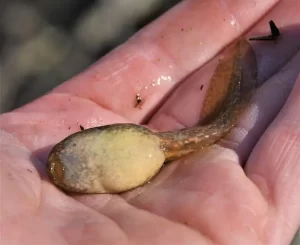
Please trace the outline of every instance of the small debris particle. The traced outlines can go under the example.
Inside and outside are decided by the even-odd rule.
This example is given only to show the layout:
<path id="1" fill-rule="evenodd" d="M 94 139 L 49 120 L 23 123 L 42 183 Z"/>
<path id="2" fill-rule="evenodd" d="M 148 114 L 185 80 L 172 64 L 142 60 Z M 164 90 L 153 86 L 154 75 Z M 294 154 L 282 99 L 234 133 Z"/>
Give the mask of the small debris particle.
<path id="1" fill-rule="evenodd" d="M 82 132 L 84 129 L 85 128 L 81 125 L 79 125 Z"/>
<path id="2" fill-rule="evenodd" d="M 203 83 L 200 87 L 201 92 L 202 91 L 204 87 Z"/>
<path id="3" fill-rule="evenodd" d="M 252 41 L 275 41 L 281 36 L 280 32 L 278 28 L 275 24 L 273 20 L 270 20 L 269 23 L 269 25 L 271 33 L 272 34 L 264 36 L 250 37 L 249 40 Z"/>
<path id="4" fill-rule="evenodd" d="M 135 104 L 134 108 L 138 108 L 141 109 L 141 106 L 143 103 L 144 102 L 141 97 L 140 94 L 136 94 L 135 100 Z"/>
<path id="5" fill-rule="evenodd" d="M 12 174 L 10 173 L 8 173 L 8 178 L 11 180 L 13 180 Z"/>

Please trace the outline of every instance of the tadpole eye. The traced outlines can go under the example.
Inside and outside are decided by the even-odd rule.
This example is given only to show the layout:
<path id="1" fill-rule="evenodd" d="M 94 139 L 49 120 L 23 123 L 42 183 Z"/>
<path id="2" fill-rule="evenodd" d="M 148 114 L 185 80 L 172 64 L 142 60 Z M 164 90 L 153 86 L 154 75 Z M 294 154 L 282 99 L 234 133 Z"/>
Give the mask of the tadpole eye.
<path id="1" fill-rule="evenodd" d="M 64 181 L 64 167 L 60 160 L 55 158 L 57 157 L 54 156 L 49 159 L 48 172 L 50 177 L 57 183 L 58 183 L 62 184 Z"/>

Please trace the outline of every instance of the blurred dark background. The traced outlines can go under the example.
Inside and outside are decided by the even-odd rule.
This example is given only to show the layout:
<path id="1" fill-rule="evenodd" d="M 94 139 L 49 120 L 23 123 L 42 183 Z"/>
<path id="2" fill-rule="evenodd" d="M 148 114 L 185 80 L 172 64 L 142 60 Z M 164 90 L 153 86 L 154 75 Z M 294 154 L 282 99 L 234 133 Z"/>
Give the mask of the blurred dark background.
<path id="1" fill-rule="evenodd" d="M 102 56 L 127 39 L 145 25 L 162 14 L 178 2 L 180 0 L 22 0 L 0 0 L 0 113 L 5 112 L 20 106 L 38 97 L 74 75 L 79 73 Z"/>

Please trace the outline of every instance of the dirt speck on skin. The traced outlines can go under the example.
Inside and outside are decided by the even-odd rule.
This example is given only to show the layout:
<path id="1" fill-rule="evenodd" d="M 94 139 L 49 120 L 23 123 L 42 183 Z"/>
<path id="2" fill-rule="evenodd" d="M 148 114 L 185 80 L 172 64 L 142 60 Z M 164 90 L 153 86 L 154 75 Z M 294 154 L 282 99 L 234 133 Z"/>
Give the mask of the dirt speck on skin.
<path id="1" fill-rule="evenodd" d="M 11 180 L 13 180 L 12 174 L 10 173 L 8 173 L 8 178 Z"/>
<path id="2" fill-rule="evenodd" d="M 144 102 L 145 101 L 141 98 L 140 94 L 137 93 L 135 99 L 135 104 L 134 108 L 138 108 L 141 109 L 141 107 Z"/>

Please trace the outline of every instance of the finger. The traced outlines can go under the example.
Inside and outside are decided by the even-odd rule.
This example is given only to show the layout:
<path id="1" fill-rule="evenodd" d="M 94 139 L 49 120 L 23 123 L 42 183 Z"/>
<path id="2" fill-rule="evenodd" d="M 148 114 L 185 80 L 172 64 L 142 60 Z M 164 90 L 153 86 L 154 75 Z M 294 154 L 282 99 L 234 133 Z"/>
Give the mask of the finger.
<path id="1" fill-rule="evenodd" d="M 241 118 L 238 127 L 234 128 L 226 138 L 222 145 L 234 149 L 239 155 L 242 161 L 242 162 L 246 161 L 256 143 L 278 113 L 287 99 L 295 83 L 295 81 L 299 73 L 300 51 L 298 51 L 287 64 L 264 84 L 259 88 L 254 96 L 251 104 L 245 113 L 245 117 Z"/>
<path id="2" fill-rule="evenodd" d="M 226 138 L 226 141 L 221 142 L 222 145 L 234 149 L 239 155 L 242 163 L 246 161 L 257 141 L 272 121 L 284 104 L 290 93 L 294 84 L 299 71 L 299 56 L 300 44 L 298 41 L 300 37 L 300 23 L 299 18 L 295 17 L 300 10 L 300 2 L 295 1 L 295 5 L 291 5 L 289 1 L 281 1 L 272 11 L 261 20 L 256 27 L 247 34 L 248 37 L 253 36 L 260 35 L 269 31 L 268 20 L 276 20 L 276 24 L 279 28 L 282 36 L 275 42 L 251 42 L 257 57 L 258 75 L 259 84 L 266 83 L 260 87 L 254 96 L 251 104 L 247 112 L 245 112 L 239 123 Z"/>
<path id="3" fill-rule="evenodd" d="M 299 42 L 300 34 L 300 20 L 297 15 L 300 9 L 300 5 L 299 1 L 293 1 L 293 2 L 286 0 L 279 2 L 271 12 L 262 18 L 258 24 L 248 33 L 247 32 L 247 37 L 250 37 L 262 35 L 268 35 L 270 31 L 268 22 L 272 19 L 280 30 L 281 35 L 277 41 L 273 42 L 250 42 L 255 46 L 255 50 L 257 55 L 259 81 L 264 81 L 273 75 L 289 60 L 293 57 L 295 53 L 299 50 L 300 46 Z"/>
<path id="4" fill-rule="evenodd" d="M 208 237 L 214 237 L 215 243 L 234 244 L 256 244 L 277 238 L 278 230 L 268 223 L 276 224 L 283 218 L 276 216 L 259 188 L 250 181 L 244 173 L 242 168 L 238 165 L 239 159 L 232 151 L 214 147 L 207 152 L 191 155 L 167 166 L 162 171 L 150 184 L 124 195 L 132 204 L 173 220 L 184 223 L 200 231 Z M 271 81 L 263 86 L 257 95 L 256 101 L 261 109 L 266 110 L 266 118 L 273 118 L 288 94 L 293 84 L 296 72 L 298 68 L 300 53 L 282 70 L 285 71 L 274 77 L 275 81 Z M 287 223 L 286 227 L 292 227 L 291 231 L 286 233 L 281 237 L 286 240 L 279 240 L 278 244 L 287 244 L 287 240 L 292 237 L 292 233 L 297 228 L 296 224 Z M 275 96 L 278 101 L 269 100 L 270 95 Z M 259 122 L 266 125 L 266 121 L 260 118 Z M 234 236 L 230 236 L 232 230 L 235 230 Z M 263 165 L 263 162 L 255 162 L 259 165 Z M 261 108 L 261 104 L 266 106 Z M 282 81 L 283 77 L 287 79 Z M 272 106 L 276 107 L 271 110 Z M 288 207 L 292 212 L 292 208 Z"/>
<path id="5" fill-rule="evenodd" d="M 250 2 L 256 7 L 248 8 L 250 3 L 242 1 L 238 4 L 231 2 L 225 5 L 217 1 L 212 1 L 208 4 L 204 2 L 189 0 L 181 3 L 162 17 L 143 30 L 126 43 L 115 50 L 85 72 L 72 79 L 40 99 L 20 109 L 15 113 L 1 117 L 1 126 L 5 126 L 5 130 L 11 132 L 32 150 L 50 145 L 72 133 L 79 130 L 79 123 L 87 128 L 115 122 L 125 122 L 129 120 L 139 123 L 175 85 L 187 74 L 210 58 L 229 42 L 248 28 L 251 24 L 276 3 L 276 1 L 264 1 Z M 135 107 L 136 93 L 140 93 L 143 100 L 143 111 Z M 180 34 L 180 41 L 174 43 L 174 38 Z M 246 14 L 241 14 L 241 9 L 250 9 Z M 210 38 L 207 34 L 208 28 L 212 37 L 217 36 L 219 38 Z M 215 18 L 221 18 L 221 21 L 216 21 Z M 220 35 L 220 29 L 225 34 Z"/>
<path id="6" fill-rule="evenodd" d="M 218 243 L 234 244 L 233 239 L 241 239 L 238 244 L 258 244 L 258 240 L 263 241 L 273 239 L 276 234 L 284 234 L 285 241 L 290 238 L 297 227 L 296 220 L 282 224 L 291 228 L 290 232 L 286 232 L 282 229 L 280 233 L 277 230 L 283 227 L 274 227 L 270 224 L 277 224 L 282 221 L 282 216 L 276 216 L 265 198 L 270 191 L 271 186 L 266 184 L 264 179 L 271 169 L 266 167 L 267 159 L 274 160 L 264 153 L 270 148 L 261 148 L 258 155 L 261 159 L 261 162 L 251 158 L 249 163 L 263 169 L 264 176 L 260 173 L 250 174 L 247 168 L 247 175 L 258 184 L 259 189 L 247 178 L 238 163 L 240 159 L 232 151 L 214 147 L 206 152 L 188 156 L 164 168 L 160 174 L 150 184 L 125 195 L 125 198 L 129 199 L 132 204 L 173 220 L 186 223 L 210 237 L 218 237 Z M 268 98 L 268 93 L 260 94 L 260 102 L 268 100 L 267 109 L 271 106 L 280 107 L 280 101 L 284 99 L 291 86 L 293 76 L 286 73 L 277 77 L 278 81 L 269 93 L 282 92 L 274 96 L 280 100 L 273 105 Z M 294 192 L 286 190 L 287 184 L 280 187 L 281 191 L 285 191 L 290 194 L 285 195 L 286 199 L 281 201 L 285 203 L 290 202 L 290 207 L 283 207 L 290 212 L 294 212 L 299 200 L 291 200 L 299 188 L 295 183 L 296 179 L 289 184 Z M 299 64 L 300 53 L 297 58 L 291 61 L 291 65 Z M 228 236 L 233 228 L 239 236 Z M 297 179 L 298 174 L 294 166 L 290 166 Z M 270 133 L 270 139 L 277 140 L 276 135 Z M 272 113 L 270 109 L 267 118 L 272 117 Z M 284 240 L 279 240 L 279 244 L 285 244 Z M 280 78 L 290 78 L 280 82 Z M 295 152 L 290 155 L 297 157 Z M 285 215 L 286 221 L 290 216 Z M 278 147 L 273 150 L 279 152 Z M 277 168 L 273 166 L 275 174 Z M 284 177 L 289 173 L 282 173 Z M 270 86 L 274 83 L 265 84 Z M 226 222 L 227 226 L 221 225 Z M 264 124 L 264 120 L 259 121 Z M 282 145 L 282 141 L 277 144 Z M 260 145 L 255 147 L 259 149 Z M 286 151 L 284 155 L 288 156 Z M 286 71 L 291 69 L 283 69 Z"/>
<path id="7" fill-rule="evenodd" d="M 153 110 L 159 101 L 184 77 L 212 57 L 227 44 L 242 33 L 278 1 L 260 2 L 251 2 L 250 7 L 248 2 L 230 2 L 226 4 L 219 1 L 202 2 L 190 0 L 180 3 L 170 11 L 141 31 L 128 41 L 103 59 L 86 73 L 78 77 L 70 83 L 65 84 L 56 91 L 60 92 L 75 93 L 79 96 L 91 99 L 99 105 L 127 118 L 135 122 L 141 122 L 147 114 Z M 137 92 L 144 101 L 142 110 L 137 110 L 134 106 Z M 241 14 L 241 10 L 249 10 L 249 12 Z"/>
<path id="8" fill-rule="evenodd" d="M 299 157 L 300 159 L 300 133 L 299 129 L 300 117 L 299 113 L 300 109 L 300 77 L 299 75 L 295 86 L 287 102 L 281 112 L 262 137 L 256 146 L 247 164 L 246 172 L 249 178 L 258 186 L 270 205 L 276 208 L 276 218 L 267 220 L 265 225 L 272 229 L 278 234 L 278 238 L 283 239 L 281 244 L 285 244 L 284 239 L 292 236 L 300 225 L 300 198 L 299 194 L 300 184 L 299 180 L 300 172 Z M 300 59 L 300 54 L 298 55 Z"/>
<path id="9" fill-rule="evenodd" d="M 233 244 L 232 240 L 221 240 L 225 239 L 232 239 L 228 235 L 232 229 L 237 229 L 236 234 L 249 238 L 250 244 L 258 244 L 256 239 L 269 240 L 275 237 L 278 230 L 274 230 L 269 226 L 259 226 L 266 220 L 271 220 L 272 214 L 272 208 L 268 210 L 268 204 L 256 187 L 246 177 L 239 166 L 237 156 L 230 151 L 223 152 L 217 151 L 207 156 L 195 155 L 166 167 L 150 185 L 130 193 L 126 196 L 133 204 L 168 218 L 187 223 L 197 229 L 204 231 L 209 236 L 215 235 L 213 230 L 224 231 L 224 237 L 217 241 Z M 249 111 L 249 116 L 240 123 L 249 130 L 255 128 L 254 140 L 250 142 L 250 147 L 246 147 L 250 151 L 261 134 L 280 109 L 288 96 L 299 72 L 299 52 L 294 57 L 282 70 L 278 75 L 274 75 L 259 91 L 254 99 L 255 103 Z M 228 231 L 225 226 L 220 227 L 211 220 L 223 221 L 228 224 Z M 291 55 L 291 51 L 298 49 L 294 46 L 280 64 L 284 64 Z M 285 241 L 292 236 L 291 232 L 284 235 Z M 283 10 L 291 11 L 287 4 Z M 273 221 L 278 220 L 278 217 L 273 216 Z M 277 244 L 285 244 L 282 239 Z M 295 230 L 295 222 L 291 230 Z M 231 204 L 225 204 L 229 199 Z M 245 125 L 246 121 L 250 121 L 248 125 Z M 244 244 L 242 241 L 236 244 Z M 258 108 L 260 109 L 258 118 Z M 296 7 L 295 13 L 298 11 Z"/>
<path id="10" fill-rule="evenodd" d="M 290 191 L 285 189 L 289 180 L 285 179 L 285 185 L 280 187 L 281 191 L 286 191 L 285 198 L 281 202 L 286 204 L 281 208 L 285 211 L 276 216 L 273 208 L 265 198 L 270 191 L 264 180 L 270 169 L 261 166 L 266 165 L 267 159 L 274 160 L 268 155 L 263 155 L 266 149 L 261 149 L 259 156 L 262 158 L 260 162 L 255 159 L 250 161 L 264 169 L 264 176 L 255 173 L 248 179 L 243 170 L 238 164 L 239 160 L 236 154 L 229 150 L 213 147 L 206 152 L 191 155 L 169 165 L 149 184 L 123 196 L 131 203 L 140 208 L 145 209 L 172 220 L 189 225 L 217 243 L 224 244 L 257 244 L 277 239 L 279 244 L 288 244 L 287 240 L 292 238 L 299 221 L 299 216 L 295 215 L 300 210 L 295 210 L 299 205 L 299 200 L 295 200 L 299 187 L 295 182 L 299 173 L 295 170 L 296 160 L 291 168 L 294 172 L 295 178 L 290 184 Z M 285 222 L 281 223 L 288 231 L 284 230 L 279 224 L 284 218 Z M 288 222 L 291 215 L 297 216 Z M 252 183 L 253 178 L 259 188 Z M 282 177 L 286 176 L 290 174 L 285 172 Z M 274 139 L 274 135 L 270 134 L 270 138 Z M 296 149 L 292 155 L 296 157 Z M 277 169 L 275 165 L 273 172 Z M 233 230 L 236 232 L 231 236 Z M 278 148 L 273 149 L 278 152 Z M 282 182 L 277 184 L 282 185 Z"/>
<path id="11" fill-rule="evenodd" d="M 280 21 L 277 23 L 283 36 L 277 42 L 251 43 L 256 54 L 257 62 L 259 83 L 262 84 L 268 78 L 273 75 L 287 63 L 295 54 L 299 50 L 300 46 L 297 41 L 300 37 L 300 30 L 295 24 L 295 17 L 300 8 L 300 4 L 290 5 L 289 1 L 284 1 L 279 4 L 254 29 L 249 32 L 246 36 L 258 35 L 263 25 L 265 33 L 269 33 L 268 21 L 271 19 Z M 197 124 L 202 105 L 204 94 L 215 67 L 218 56 L 213 61 L 208 64 L 184 81 L 166 102 L 163 106 L 152 118 L 149 124 L 154 128 L 161 130 L 172 130 Z M 284 84 L 265 87 L 260 89 L 257 93 L 265 95 L 267 90 L 273 87 L 277 89 L 275 92 L 277 97 L 272 106 L 264 108 L 265 111 L 258 118 L 257 111 L 262 105 L 258 103 L 258 96 L 254 96 L 251 105 L 240 121 L 238 125 L 230 134 L 222 144 L 226 146 L 234 149 L 238 152 L 242 159 L 246 159 L 259 136 L 272 120 L 286 99 L 293 85 L 295 74 L 297 71 L 297 63 L 292 62 L 285 69 L 288 82 Z M 263 96 L 268 102 L 273 102 L 274 94 L 269 97 Z M 289 15 L 282 15 L 283 10 L 288 11 Z"/>
<path id="12" fill-rule="evenodd" d="M 90 100 L 103 107 L 136 122 L 140 121 L 173 86 L 190 72 L 201 65 L 215 54 L 233 39 L 242 33 L 276 3 L 276 1 L 261 2 L 263 1 L 251 2 L 250 7 L 248 2 L 229 2 L 227 5 L 218 1 L 203 2 L 188 0 L 181 3 L 162 17 L 144 29 L 85 72 L 56 89 L 54 93 L 66 93 Z M 143 110 L 137 110 L 134 106 L 136 93 L 140 93 L 142 98 L 148 103 L 143 103 Z M 55 98 L 52 102 L 56 102 L 60 98 Z M 248 12 L 241 13 L 241 9 Z"/>

